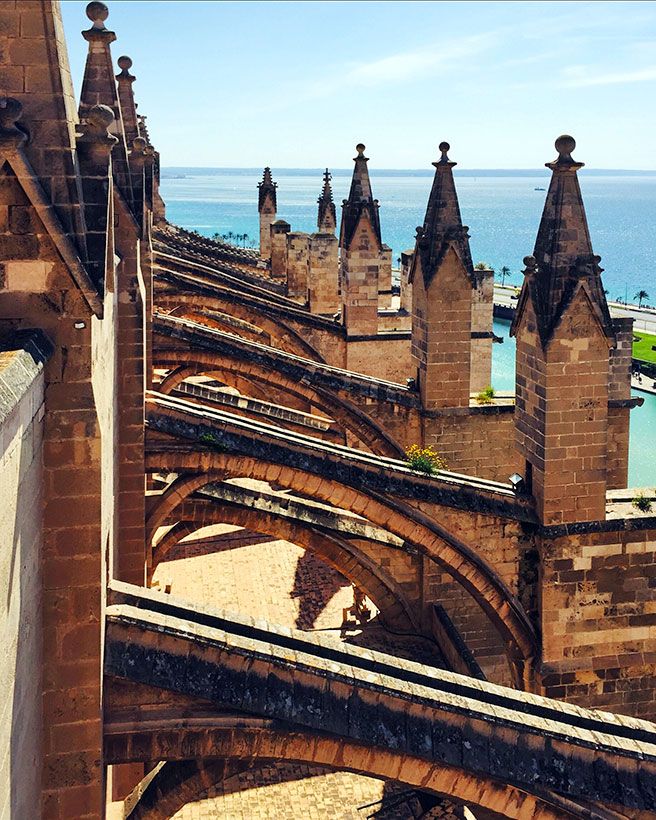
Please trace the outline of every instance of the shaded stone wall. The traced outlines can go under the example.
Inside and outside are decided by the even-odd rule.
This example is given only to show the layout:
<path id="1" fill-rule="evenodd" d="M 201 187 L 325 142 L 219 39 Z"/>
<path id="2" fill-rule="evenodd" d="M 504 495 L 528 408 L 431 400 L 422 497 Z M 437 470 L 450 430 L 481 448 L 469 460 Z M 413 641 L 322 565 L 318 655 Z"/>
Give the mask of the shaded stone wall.
<path id="1" fill-rule="evenodd" d="M 0 611 L 0 685 L 3 704 L 0 715 L 0 818 L 37 818 L 40 814 L 41 762 L 41 654 L 42 634 L 41 555 L 43 539 L 42 501 L 42 447 L 44 407 L 44 375 L 30 354 L 20 350 L 0 352 L 0 473 L 3 491 L 0 495 L 0 593 L 3 605 Z"/>

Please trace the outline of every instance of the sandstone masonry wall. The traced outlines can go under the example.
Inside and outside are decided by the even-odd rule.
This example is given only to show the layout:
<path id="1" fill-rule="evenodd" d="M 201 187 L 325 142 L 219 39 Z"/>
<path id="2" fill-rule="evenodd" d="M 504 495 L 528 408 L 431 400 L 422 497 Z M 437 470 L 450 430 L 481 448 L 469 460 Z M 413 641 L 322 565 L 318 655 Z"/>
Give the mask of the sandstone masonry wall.
<path id="1" fill-rule="evenodd" d="M 654 600 L 656 585 L 656 522 L 652 517 L 649 529 L 602 531 L 543 539 L 542 556 L 541 626 L 543 637 L 542 685 L 546 695 L 579 704 L 654 720 L 656 716 L 656 604 Z"/>
<path id="2" fill-rule="evenodd" d="M 0 495 L 0 595 L 3 605 L 0 611 L 0 738 L 0 819 L 40 817 L 41 741 L 41 646 L 42 642 L 41 555 L 43 538 L 42 505 L 42 454 L 44 383 L 42 368 L 36 365 L 29 353 L 19 350 L 0 352 L 0 473 L 2 488 Z"/>

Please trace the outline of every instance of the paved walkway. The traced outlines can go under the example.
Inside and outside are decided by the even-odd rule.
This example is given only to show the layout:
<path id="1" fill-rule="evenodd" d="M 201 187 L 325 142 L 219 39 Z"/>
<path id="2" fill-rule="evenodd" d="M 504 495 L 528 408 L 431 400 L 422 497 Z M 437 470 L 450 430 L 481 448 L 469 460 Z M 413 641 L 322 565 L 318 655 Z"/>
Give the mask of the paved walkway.
<path id="1" fill-rule="evenodd" d="M 642 331 L 656 335 L 656 310 L 652 308 L 639 308 L 634 305 L 625 305 L 621 303 L 609 301 L 610 315 L 616 318 L 625 317 L 630 317 L 634 319 L 634 330 Z M 515 309 L 517 302 L 518 289 L 512 286 L 495 284 L 494 291 L 494 304 Z"/>
<path id="2" fill-rule="evenodd" d="M 202 604 L 208 604 L 301 629 L 321 629 L 351 642 L 435 665 L 438 661 L 435 648 L 429 641 L 392 635 L 375 623 L 359 629 L 354 623 L 343 629 L 342 609 L 353 604 L 353 590 L 345 578 L 309 553 L 287 541 L 276 540 L 229 525 L 218 525 L 201 530 L 177 546 L 168 560 L 157 567 L 154 578 L 163 587 L 170 582 L 172 595 Z M 299 820 L 363 820 L 370 817 L 379 820 L 409 820 L 420 816 L 429 806 L 421 807 L 415 794 L 401 785 L 351 773 L 331 772 L 307 766 L 278 765 L 247 772 L 238 778 L 239 787 L 225 794 L 220 785 L 205 799 L 189 804 L 175 815 L 176 820 Z M 427 816 L 453 818 L 449 807 L 441 806 Z M 374 615 L 376 608 L 368 601 Z"/>
<path id="3" fill-rule="evenodd" d="M 632 375 L 631 384 L 632 389 L 653 395 L 656 395 L 656 379 L 651 378 L 644 375 L 643 374 L 639 380 L 635 375 Z"/>

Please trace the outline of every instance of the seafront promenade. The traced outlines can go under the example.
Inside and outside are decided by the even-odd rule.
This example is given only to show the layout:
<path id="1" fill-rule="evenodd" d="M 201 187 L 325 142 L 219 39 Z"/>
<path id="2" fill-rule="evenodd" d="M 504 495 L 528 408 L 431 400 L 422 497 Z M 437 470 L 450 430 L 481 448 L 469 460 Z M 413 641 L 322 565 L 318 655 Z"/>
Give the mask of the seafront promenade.
<path id="1" fill-rule="evenodd" d="M 635 305 L 627 305 L 618 302 L 607 301 L 612 318 L 622 318 L 629 317 L 634 319 L 634 329 L 656 335 L 656 309 L 650 308 L 640 308 Z M 500 318 L 512 318 L 516 306 L 519 293 L 519 288 L 507 285 L 494 284 L 494 297 L 495 317 Z"/>

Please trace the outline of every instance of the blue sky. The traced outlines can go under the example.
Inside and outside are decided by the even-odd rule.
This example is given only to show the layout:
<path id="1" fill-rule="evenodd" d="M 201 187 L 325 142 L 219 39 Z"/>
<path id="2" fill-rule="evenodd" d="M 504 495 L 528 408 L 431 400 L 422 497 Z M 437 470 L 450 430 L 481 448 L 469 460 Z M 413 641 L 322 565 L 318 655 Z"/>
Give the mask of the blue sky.
<path id="1" fill-rule="evenodd" d="M 373 165 L 379 168 L 427 168 L 438 155 L 437 145 L 446 138 L 461 168 L 535 168 L 554 157 L 553 139 L 562 132 L 572 133 L 578 144 L 576 157 L 592 168 L 656 169 L 656 2 L 628 2 L 140 2 L 109 2 L 108 28 L 115 30 L 114 61 L 123 53 L 133 58 L 134 90 L 164 165 L 251 167 L 349 167 L 356 142 L 364 142 Z M 79 31 L 89 27 L 84 2 L 64 0 L 62 7 L 75 88 L 79 96 L 87 46 Z"/>

